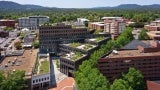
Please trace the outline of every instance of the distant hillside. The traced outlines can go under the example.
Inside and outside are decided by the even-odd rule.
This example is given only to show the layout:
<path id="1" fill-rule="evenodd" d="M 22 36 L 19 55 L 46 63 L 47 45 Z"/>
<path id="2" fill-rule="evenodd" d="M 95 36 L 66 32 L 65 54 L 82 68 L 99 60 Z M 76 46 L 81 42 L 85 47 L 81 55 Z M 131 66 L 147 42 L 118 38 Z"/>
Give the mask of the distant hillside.
<path id="1" fill-rule="evenodd" d="M 96 7 L 92 9 L 160 9 L 160 5 L 158 4 L 148 5 L 144 5 L 130 4 L 121 4 L 121 5 L 113 7 Z"/>
<path id="2" fill-rule="evenodd" d="M 43 7 L 38 5 L 22 5 L 14 2 L 8 1 L 0 1 L 0 9 L 7 10 L 13 9 L 11 10 L 18 9 L 40 9 L 45 8 L 47 7 Z"/>
<path id="3" fill-rule="evenodd" d="M 28 5 L 24 5 L 9 1 L 0 1 L 0 10 L 18 10 L 16 9 L 21 10 L 28 10 L 43 9 L 47 10 L 50 9 L 55 9 L 55 7 L 49 8 L 50 7 L 45 7 L 37 5 L 33 5 L 29 4 Z M 101 7 L 87 8 L 90 9 L 160 9 L 160 5 L 158 4 L 148 5 L 144 5 L 130 4 L 123 4 L 118 6 L 112 7 Z"/>

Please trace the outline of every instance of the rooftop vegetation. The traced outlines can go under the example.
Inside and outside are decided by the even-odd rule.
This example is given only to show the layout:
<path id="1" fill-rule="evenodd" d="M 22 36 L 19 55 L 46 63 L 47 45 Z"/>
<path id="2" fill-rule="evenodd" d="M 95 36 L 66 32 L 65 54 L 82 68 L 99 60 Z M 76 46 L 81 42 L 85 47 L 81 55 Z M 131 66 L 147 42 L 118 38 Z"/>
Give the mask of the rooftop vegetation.
<path id="1" fill-rule="evenodd" d="M 74 43 L 70 43 L 69 46 L 71 47 L 75 47 L 75 48 L 81 45 L 79 42 L 72 42 Z"/>
<path id="2" fill-rule="evenodd" d="M 71 56 L 71 59 L 75 61 L 81 58 L 83 55 L 81 52 L 76 52 L 72 55 L 74 56 Z"/>
<path id="3" fill-rule="evenodd" d="M 85 44 L 85 47 L 82 49 L 87 50 L 88 50 L 94 47 L 92 46 L 94 45 L 89 44 Z"/>
<path id="4" fill-rule="evenodd" d="M 42 61 L 41 60 L 40 73 L 41 74 L 48 73 L 49 71 L 49 62 L 46 60 Z"/>
<path id="5" fill-rule="evenodd" d="M 101 41 L 105 39 L 105 37 L 99 37 L 95 38 L 96 40 L 95 41 L 97 42 Z"/>

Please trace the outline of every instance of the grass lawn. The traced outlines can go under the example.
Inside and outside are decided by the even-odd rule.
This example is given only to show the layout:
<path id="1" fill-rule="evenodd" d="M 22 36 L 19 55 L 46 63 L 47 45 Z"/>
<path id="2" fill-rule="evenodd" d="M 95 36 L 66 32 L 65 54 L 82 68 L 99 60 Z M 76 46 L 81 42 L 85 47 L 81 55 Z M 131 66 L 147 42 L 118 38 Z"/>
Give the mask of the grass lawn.
<path id="1" fill-rule="evenodd" d="M 49 62 L 46 60 L 45 60 L 41 62 L 40 73 L 48 73 L 49 71 Z"/>

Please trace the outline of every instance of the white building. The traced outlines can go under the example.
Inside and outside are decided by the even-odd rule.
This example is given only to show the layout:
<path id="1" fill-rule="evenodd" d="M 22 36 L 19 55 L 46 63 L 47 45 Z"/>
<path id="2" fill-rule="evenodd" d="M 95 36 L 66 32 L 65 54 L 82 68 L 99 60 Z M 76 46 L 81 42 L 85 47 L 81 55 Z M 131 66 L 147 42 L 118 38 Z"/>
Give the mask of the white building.
<path id="1" fill-rule="evenodd" d="M 19 28 L 28 28 L 32 30 L 34 30 L 38 29 L 39 25 L 46 23 L 49 23 L 49 17 L 47 16 L 31 16 L 27 17 L 23 17 L 18 19 L 18 24 Z"/>
<path id="2" fill-rule="evenodd" d="M 89 22 L 89 20 L 84 18 L 77 18 L 77 22 L 80 23 L 85 24 L 85 22 Z"/>

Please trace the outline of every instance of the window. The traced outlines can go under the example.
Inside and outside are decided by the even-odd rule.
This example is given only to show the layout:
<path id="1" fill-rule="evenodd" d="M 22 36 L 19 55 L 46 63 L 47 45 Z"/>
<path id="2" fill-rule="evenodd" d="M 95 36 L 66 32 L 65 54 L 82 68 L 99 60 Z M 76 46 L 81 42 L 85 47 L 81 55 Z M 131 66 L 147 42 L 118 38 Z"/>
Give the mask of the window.
<path id="1" fill-rule="evenodd" d="M 33 83 L 35 83 L 35 80 L 33 80 Z"/>

